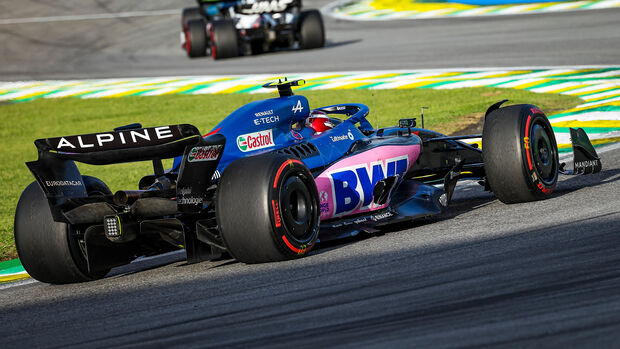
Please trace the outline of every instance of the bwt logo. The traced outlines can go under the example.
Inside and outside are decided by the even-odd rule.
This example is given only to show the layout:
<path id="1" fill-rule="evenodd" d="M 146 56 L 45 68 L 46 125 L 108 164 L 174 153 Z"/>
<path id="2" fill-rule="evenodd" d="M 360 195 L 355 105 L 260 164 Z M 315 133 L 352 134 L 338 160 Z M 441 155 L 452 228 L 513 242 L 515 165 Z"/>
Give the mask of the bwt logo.
<path id="1" fill-rule="evenodd" d="M 373 198 L 373 190 L 375 186 L 380 180 L 397 175 L 401 176 L 408 170 L 408 156 L 405 155 L 389 159 L 384 162 L 380 161 L 370 163 L 366 163 L 328 173 L 327 175 L 330 179 L 332 185 L 335 209 L 334 216 L 336 216 L 356 210 L 363 211 L 370 208 Z"/>

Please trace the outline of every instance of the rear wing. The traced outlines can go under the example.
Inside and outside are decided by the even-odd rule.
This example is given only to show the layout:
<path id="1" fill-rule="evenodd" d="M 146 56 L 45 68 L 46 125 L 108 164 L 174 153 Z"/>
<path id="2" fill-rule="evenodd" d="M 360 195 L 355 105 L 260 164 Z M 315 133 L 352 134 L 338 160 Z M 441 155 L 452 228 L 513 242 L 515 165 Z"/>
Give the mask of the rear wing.
<path id="1" fill-rule="evenodd" d="M 34 141 L 41 157 L 42 152 L 53 154 L 53 158 L 71 160 L 89 164 L 98 165 L 168 158 L 181 155 L 186 145 L 196 143 L 200 136 L 198 129 L 194 125 L 185 124 L 146 128 L 122 129 L 117 131 L 41 139 Z"/>
<path id="2" fill-rule="evenodd" d="M 144 128 L 120 128 L 115 131 L 41 139 L 35 141 L 39 156 L 38 160 L 26 163 L 48 199 L 55 221 L 66 221 L 63 212 L 81 204 L 88 195 L 75 161 L 95 165 L 103 165 L 128 162 L 145 161 L 153 161 L 155 177 L 164 176 L 161 160 L 183 155 L 178 181 L 184 183 L 184 192 L 180 196 L 186 193 L 194 197 L 202 197 L 211 183 L 201 179 L 211 179 L 223 153 L 225 142 L 225 136 L 217 134 L 203 138 L 195 126 L 186 124 Z M 183 201 L 179 201 L 179 210 L 196 210 L 198 205 L 182 205 Z M 201 178 L 194 183 L 191 178 Z"/>

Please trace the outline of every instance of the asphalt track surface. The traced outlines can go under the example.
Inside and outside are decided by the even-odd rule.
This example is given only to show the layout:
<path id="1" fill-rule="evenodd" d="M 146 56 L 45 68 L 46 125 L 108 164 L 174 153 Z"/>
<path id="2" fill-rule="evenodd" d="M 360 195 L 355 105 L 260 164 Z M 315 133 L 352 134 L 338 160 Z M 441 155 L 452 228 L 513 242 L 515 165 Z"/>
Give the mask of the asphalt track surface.
<path id="1" fill-rule="evenodd" d="M 578 177 L 561 177 L 555 195 L 546 201 L 506 206 L 476 185 L 466 185 L 456 192 L 452 206 L 445 214 L 399 226 L 384 235 L 348 240 L 317 248 L 309 257 L 294 261 L 256 265 L 224 261 L 185 265 L 182 252 L 147 260 L 113 270 L 107 278 L 87 284 L 54 286 L 30 280 L 0 286 L 0 348 L 46 347 L 67 348 L 103 347 L 376 347 L 463 347 L 472 346 L 617 347 L 620 343 L 620 161 L 620 147 L 601 153 L 604 169 L 600 174 Z M 334 45 L 324 50 L 299 53 L 288 52 L 221 62 L 187 60 L 168 34 L 176 36 L 178 18 L 132 18 L 109 23 L 38 23 L 43 28 L 24 34 L 19 25 L 1 26 L 1 79 L 133 76 L 286 71 L 403 68 L 498 65 L 618 64 L 620 27 L 610 21 L 620 13 L 616 10 L 472 20 L 377 23 L 327 22 L 328 36 Z M 66 15 L 65 10 L 53 0 L 19 4 L 11 18 Z M 100 1 L 112 12 L 172 8 L 169 2 Z M 503 23 L 499 33 L 492 34 L 487 45 L 466 35 L 484 32 L 484 23 Z M 411 40 L 433 48 L 424 51 L 398 45 L 403 28 L 409 28 Z M 69 8 L 78 14 L 103 12 L 85 0 Z M 443 39 L 437 43 L 415 38 L 416 29 Z M 529 22 L 533 27 L 526 36 L 507 29 Z M 365 52 L 370 55 L 345 62 L 347 52 Z M 149 34 L 127 38 L 131 25 Z M 20 52 L 15 32 L 28 39 Z M 93 38 L 89 48 L 97 48 L 97 54 L 90 54 L 83 37 Z M 73 32 L 75 40 L 51 35 Z M 519 36 L 501 44 L 503 33 Z M 558 40 L 543 44 L 543 33 Z M 390 46 L 395 61 L 388 60 L 390 54 L 380 52 Z M 457 58 L 438 53 L 452 51 L 461 53 Z M 483 47 L 493 59 L 474 49 Z M 9 18 L 6 8 L 1 8 L 2 18 Z M 407 64 L 406 52 L 416 57 Z M 148 55 L 134 53 L 134 48 L 140 48 Z M 580 40 L 574 36 L 577 30 L 586 39 Z M 4 0 L 0 7 L 18 3 Z"/>
<path id="2" fill-rule="evenodd" d="M 384 235 L 347 241 L 319 248 L 305 259 L 252 266 L 226 261 L 186 265 L 180 253 L 115 269 L 108 278 L 86 284 L 58 286 L 32 282 L 0 289 L 0 341 L 2 348 L 45 347 L 65 348 L 106 347 L 346 347 L 467 347 L 472 346 L 617 347 L 620 342 L 620 212 L 617 195 L 620 191 L 620 151 L 602 153 L 605 170 L 593 176 L 563 177 L 553 198 L 535 203 L 504 205 L 476 184 L 457 191 L 452 209 L 438 217 L 405 225 Z"/>
<path id="3" fill-rule="evenodd" d="M 597 10 L 548 14 L 469 18 L 458 18 L 374 23 L 326 20 L 327 47 L 319 50 L 283 52 L 214 62 L 209 58 L 189 60 L 180 48 L 180 14 L 107 19 L 0 24 L 0 80 L 132 77 L 218 74 L 277 73 L 295 72 L 474 67 L 495 67 L 577 65 L 617 65 L 620 61 L 620 9 Z M 0 20 L 65 16 L 170 10 L 193 5 L 194 1 L 155 0 L 151 1 L 123 0 L 64 0 L 3 0 L 0 4 Z M 329 1 L 303 1 L 307 8 L 325 6 Z"/>

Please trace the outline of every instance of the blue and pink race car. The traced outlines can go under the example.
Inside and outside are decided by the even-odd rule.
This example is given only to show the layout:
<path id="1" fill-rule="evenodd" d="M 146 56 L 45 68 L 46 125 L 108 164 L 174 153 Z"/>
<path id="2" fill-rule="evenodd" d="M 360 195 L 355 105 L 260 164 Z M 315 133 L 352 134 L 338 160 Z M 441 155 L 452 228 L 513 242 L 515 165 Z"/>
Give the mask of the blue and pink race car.
<path id="1" fill-rule="evenodd" d="M 348 103 L 311 109 L 306 97 L 293 94 L 292 87 L 304 84 L 303 80 L 285 80 L 263 85 L 278 90 L 279 97 L 252 102 L 233 112 L 204 137 L 195 126 L 184 124 L 144 128 L 138 124 L 123 126 L 107 132 L 41 139 L 35 141 L 39 154 L 39 160 L 26 163 L 36 180 L 25 189 L 18 203 L 15 220 L 15 239 L 20 259 L 30 276 L 47 283 L 69 283 L 86 281 L 104 277 L 111 268 L 128 263 L 139 256 L 159 254 L 184 247 L 189 263 L 231 257 L 246 263 L 272 262 L 303 257 L 319 242 L 379 231 L 390 224 L 438 214 L 448 207 L 457 181 L 464 179 L 476 180 L 504 203 L 528 202 L 545 198 L 552 194 L 560 174 L 586 174 L 600 171 L 602 164 L 583 129 L 571 130 L 574 154 L 574 168 L 568 169 L 560 163 L 554 134 L 546 117 L 536 106 L 523 104 L 501 107 L 503 100 L 487 109 L 483 134 L 451 137 L 416 126 L 416 119 L 404 118 L 394 127 L 374 129 L 367 119 L 369 108 L 362 104 Z M 80 174 L 75 161 L 95 165 L 152 160 L 154 172 L 139 179 L 138 190 L 121 190 L 114 193 L 99 179 Z M 484 145 L 483 150 L 462 140 L 480 137 Z M 174 157 L 174 167 L 164 170 L 161 160 Z"/>

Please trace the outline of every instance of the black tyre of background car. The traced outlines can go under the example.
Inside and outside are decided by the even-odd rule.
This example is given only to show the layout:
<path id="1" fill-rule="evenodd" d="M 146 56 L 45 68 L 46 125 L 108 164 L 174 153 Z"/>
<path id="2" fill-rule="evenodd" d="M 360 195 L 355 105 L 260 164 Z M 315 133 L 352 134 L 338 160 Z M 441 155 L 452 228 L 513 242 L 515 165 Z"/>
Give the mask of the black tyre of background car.
<path id="1" fill-rule="evenodd" d="M 39 281 L 55 284 L 75 283 L 99 279 L 105 276 L 109 270 L 89 274 L 85 256 L 80 247 L 75 228 L 68 224 L 54 221 L 46 197 L 37 182 L 33 182 L 25 189 L 20 198 L 16 210 L 14 225 L 16 247 L 21 262 L 28 274 Z M 81 176 L 89 195 L 111 194 L 109 188 L 99 179 L 87 176 Z"/>
<path id="2" fill-rule="evenodd" d="M 546 116 L 536 106 L 524 104 L 510 106 L 494 110 L 485 118 L 482 141 L 484 165 L 487 178 L 491 189 L 499 200 L 505 203 L 527 202 L 546 198 L 552 193 L 557 183 L 559 162 L 557 145 L 552 128 Z"/>
<path id="3" fill-rule="evenodd" d="M 316 10 L 308 10 L 301 13 L 299 21 L 299 31 L 298 35 L 301 49 L 310 49 L 323 47 L 325 43 L 325 37 L 323 21 L 320 12 Z"/>
<path id="4" fill-rule="evenodd" d="M 286 260 L 303 257 L 314 245 L 318 236 L 319 226 L 318 194 L 315 182 L 309 170 L 301 161 L 279 154 L 268 154 L 238 159 L 227 166 L 219 182 L 216 207 L 217 220 L 222 237 L 230 254 L 236 259 L 245 263 L 259 263 Z"/>
<path id="5" fill-rule="evenodd" d="M 196 7 L 191 7 L 193 8 L 184 8 L 182 12 L 181 21 L 182 29 L 185 30 L 187 29 L 189 21 L 202 18 L 200 8 Z"/>
<path id="6" fill-rule="evenodd" d="M 218 20 L 210 23 L 211 52 L 212 58 L 216 60 L 219 59 L 235 57 L 239 55 L 239 46 L 238 42 L 237 31 L 233 22 L 229 20 Z"/>
<path id="7" fill-rule="evenodd" d="M 185 33 L 186 37 L 186 41 L 185 46 L 188 56 L 192 58 L 205 56 L 206 54 L 207 43 L 206 26 L 206 22 L 202 19 L 195 19 L 189 21 L 187 29 Z"/>
<path id="8" fill-rule="evenodd" d="M 261 54 L 267 51 L 269 51 L 269 45 L 267 44 L 262 40 L 255 40 L 250 43 L 250 50 L 252 55 L 256 55 Z"/>

